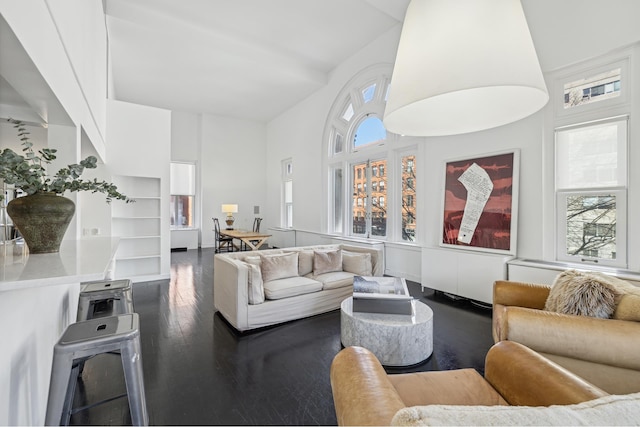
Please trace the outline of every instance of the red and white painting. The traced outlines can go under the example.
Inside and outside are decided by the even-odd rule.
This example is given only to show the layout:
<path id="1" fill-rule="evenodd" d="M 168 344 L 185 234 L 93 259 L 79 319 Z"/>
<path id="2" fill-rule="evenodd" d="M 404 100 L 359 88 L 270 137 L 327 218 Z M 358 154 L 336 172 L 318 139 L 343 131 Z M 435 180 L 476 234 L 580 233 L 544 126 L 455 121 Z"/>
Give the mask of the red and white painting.
<path id="1" fill-rule="evenodd" d="M 484 157 L 446 162 L 446 171 L 443 217 L 442 244 L 501 252 L 515 253 L 515 221 L 517 197 L 517 181 L 518 151 L 491 155 Z"/>

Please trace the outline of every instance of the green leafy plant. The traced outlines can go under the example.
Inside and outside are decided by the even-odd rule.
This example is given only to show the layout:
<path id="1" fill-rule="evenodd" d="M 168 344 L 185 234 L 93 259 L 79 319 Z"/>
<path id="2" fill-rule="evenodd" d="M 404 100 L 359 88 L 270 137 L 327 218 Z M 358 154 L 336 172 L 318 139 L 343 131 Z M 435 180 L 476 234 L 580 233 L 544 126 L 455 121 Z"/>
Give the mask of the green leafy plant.
<path id="1" fill-rule="evenodd" d="M 73 164 L 61 169 L 52 177 L 48 175 L 45 165 L 50 164 L 52 160 L 56 159 L 56 149 L 44 148 L 35 152 L 27 130 L 23 122 L 9 117 L 8 121 L 13 124 L 17 131 L 24 155 L 20 155 L 8 148 L 0 151 L 0 177 L 6 184 L 12 184 L 29 195 L 39 192 L 51 192 L 62 195 L 65 191 L 90 191 L 94 193 L 100 192 L 106 194 L 106 200 L 109 204 L 113 199 L 122 200 L 128 203 L 134 201 L 118 191 L 117 187 L 113 184 L 95 179 L 91 180 L 85 180 L 80 178 L 85 169 L 93 169 L 97 167 L 97 160 L 95 156 L 89 156 L 78 164 Z M 4 194 L 0 194 L 1 201 Z"/>

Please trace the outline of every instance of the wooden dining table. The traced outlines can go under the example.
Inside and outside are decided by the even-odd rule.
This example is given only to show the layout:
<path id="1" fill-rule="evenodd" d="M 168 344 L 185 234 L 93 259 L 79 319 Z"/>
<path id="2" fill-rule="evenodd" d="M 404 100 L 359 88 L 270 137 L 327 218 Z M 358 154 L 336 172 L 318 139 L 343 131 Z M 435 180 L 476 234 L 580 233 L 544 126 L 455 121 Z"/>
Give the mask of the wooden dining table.
<path id="1" fill-rule="evenodd" d="M 219 231 L 222 236 L 230 237 L 234 239 L 237 239 L 244 243 L 253 251 L 258 250 L 267 240 L 272 235 L 263 233 L 246 230 L 234 229 L 224 229 Z"/>

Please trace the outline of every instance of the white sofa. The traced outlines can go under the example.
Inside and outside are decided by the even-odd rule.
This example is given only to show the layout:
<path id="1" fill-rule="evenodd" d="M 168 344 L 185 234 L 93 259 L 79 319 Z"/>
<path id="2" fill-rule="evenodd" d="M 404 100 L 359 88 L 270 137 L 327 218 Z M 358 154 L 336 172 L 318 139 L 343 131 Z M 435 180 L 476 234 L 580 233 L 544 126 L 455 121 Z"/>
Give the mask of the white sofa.
<path id="1" fill-rule="evenodd" d="M 383 276 L 384 270 L 384 253 L 382 245 L 364 247 L 342 244 L 335 244 L 244 252 L 216 254 L 214 258 L 214 306 L 235 329 L 242 331 L 263 327 L 339 309 L 342 300 L 352 295 L 353 276 L 358 275 Z M 339 269 L 327 267 L 328 263 L 335 266 L 340 255 Z M 292 271 L 294 261 L 296 271 Z"/>

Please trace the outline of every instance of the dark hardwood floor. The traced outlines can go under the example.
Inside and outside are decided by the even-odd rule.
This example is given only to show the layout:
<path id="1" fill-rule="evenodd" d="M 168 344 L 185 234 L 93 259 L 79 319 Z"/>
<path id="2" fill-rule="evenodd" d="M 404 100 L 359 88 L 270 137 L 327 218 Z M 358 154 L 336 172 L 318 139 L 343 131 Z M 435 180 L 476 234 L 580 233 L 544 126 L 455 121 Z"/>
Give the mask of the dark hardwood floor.
<path id="1" fill-rule="evenodd" d="M 341 350 L 339 310 L 242 335 L 237 333 L 213 309 L 213 249 L 172 253 L 171 280 L 134 284 L 134 309 L 140 314 L 143 365 L 149 421 L 152 425 L 336 425 L 329 378 L 331 360 Z M 405 369 L 387 369 L 391 373 L 436 370 L 445 370 L 470 367 L 483 373 L 484 358 L 491 344 L 491 310 L 478 307 L 464 300 L 454 300 L 428 289 L 423 294 L 418 283 L 408 283 L 412 295 L 431 307 L 434 313 L 434 353 L 425 363 Z M 74 407 L 80 407 L 125 392 L 119 355 L 101 355 L 88 361 L 78 385 Z M 70 418 L 73 425 L 122 425 L 131 424 L 126 397 L 122 397 L 78 412 Z"/>

